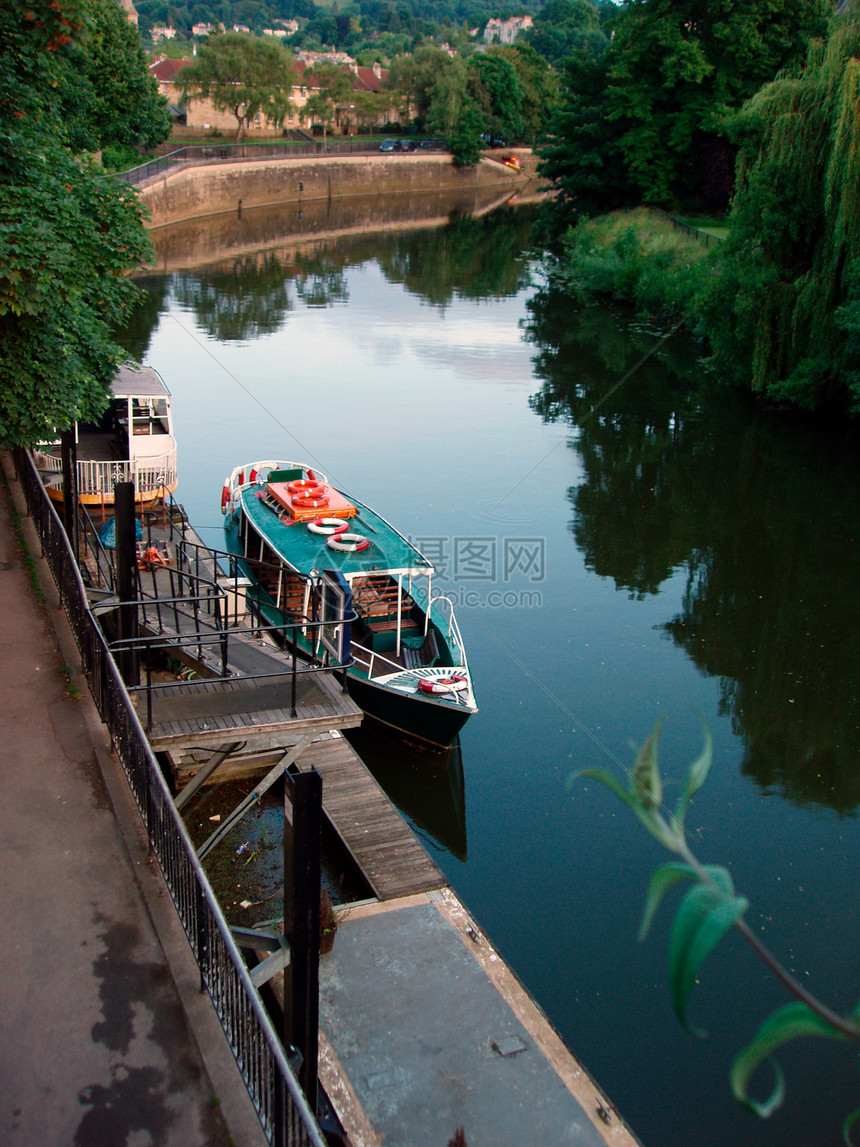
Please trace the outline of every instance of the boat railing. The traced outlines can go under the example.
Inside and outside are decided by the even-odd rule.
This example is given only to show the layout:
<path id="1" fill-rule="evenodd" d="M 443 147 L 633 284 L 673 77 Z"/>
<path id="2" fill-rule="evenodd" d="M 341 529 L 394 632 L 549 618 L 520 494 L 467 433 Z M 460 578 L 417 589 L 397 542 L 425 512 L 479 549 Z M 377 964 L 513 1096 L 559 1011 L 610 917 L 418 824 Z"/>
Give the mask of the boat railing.
<path id="1" fill-rule="evenodd" d="M 404 668 L 402 664 L 393 661 L 376 651 L 367 648 L 356 641 L 351 641 L 351 651 L 355 662 L 365 668 L 369 678 L 373 678 L 377 662 L 383 663 L 388 672 L 402 672 Z"/>
<path id="2" fill-rule="evenodd" d="M 110 733 L 114 751 L 128 781 L 166 885 L 199 968 L 201 990 L 208 993 L 255 1108 L 268 1143 L 296 1147 L 325 1147 L 326 1141 L 293 1072 L 273 1024 L 260 997 L 172 797 L 104 635 L 89 606 L 78 563 L 54 505 L 48 497 L 30 455 L 19 449 L 14 452 L 15 466 L 33 526 L 38 535 L 81 656 L 95 704 Z"/>
<path id="3" fill-rule="evenodd" d="M 134 482 L 137 493 L 165 490 L 178 484 L 176 450 L 142 459 L 98 461 L 77 459 L 78 494 L 82 496 L 112 495 L 115 484 L 119 482 Z M 62 473 L 62 458 L 41 449 L 37 454 L 37 465 L 39 470 L 52 475 Z"/>
<path id="4" fill-rule="evenodd" d="M 431 609 L 436 606 L 440 619 L 444 620 L 438 607 L 440 603 L 448 606 L 447 630 L 447 637 L 448 643 L 456 648 L 459 658 L 459 662 L 463 667 L 467 667 L 467 661 L 464 644 L 456 618 L 452 601 L 445 595 L 436 595 L 429 600 L 426 614 L 425 629 L 429 626 Z"/>

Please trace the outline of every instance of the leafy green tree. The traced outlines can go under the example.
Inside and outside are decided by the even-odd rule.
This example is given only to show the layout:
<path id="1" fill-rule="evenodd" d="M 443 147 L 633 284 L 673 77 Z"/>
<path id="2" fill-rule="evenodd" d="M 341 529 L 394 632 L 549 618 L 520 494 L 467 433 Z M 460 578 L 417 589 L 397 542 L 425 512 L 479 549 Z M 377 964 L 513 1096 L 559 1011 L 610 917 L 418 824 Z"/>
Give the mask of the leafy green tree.
<path id="1" fill-rule="evenodd" d="M 352 83 L 349 73 L 343 68 L 330 63 L 319 63 L 307 73 L 307 80 L 316 90 L 308 100 L 305 109 L 307 114 L 322 121 L 325 141 L 327 128 L 336 121 L 339 108 L 349 103 L 353 92 Z"/>
<path id="2" fill-rule="evenodd" d="M 509 61 L 515 69 L 522 97 L 520 111 L 522 122 L 522 138 L 531 145 L 541 136 L 547 133 L 558 103 L 558 75 L 538 52 L 524 44 L 496 46 L 489 49 L 487 57 L 499 56 Z"/>
<path id="3" fill-rule="evenodd" d="M 96 150 L 112 144 L 135 148 L 150 149 L 169 137 L 171 126 L 166 100 L 158 93 L 156 82 L 150 75 L 137 31 L 115 0 L 87 0 L 86 11 L 92 27 L 91 34 L 58 62 L 60 110 L 73 150 Z"/>
<path id="4" fill-rule="evenodd" d="M 411 55 L 400 54 L 393 59 L 384 86 L 386 90 L 398 93 L 403 121 L 410 122 L 414 119 L 423 126 L 427 124 L 430 108 L 434 101 L 434 90 L 440 79 L 456 66 L 448 53 L 432 46 L 423 46 Z M 460 77 L 465 87 L 465 73 Z"/>
<path id="5" fill-rule="evenodd" d="M 552 148 L 556 161 L 563 147 L 571 153 L 569 176 L 574 176 L 565 192 L 568 201 L 578 200 L 583 183 L 600 183 L 594 167 L 609 175 L 610 190 L 618 190 L 619 169 L 624 186 L 624 203 L 647 202 L 672 208 L 700 205 L 712 210 L 726 205 L 730 191 L 734 151 L 724 135 L 724 118 L 780 71 L 801 64 L 809 39 L 825 34 L 830 10 L 825 0 L 632 0 L 614 18 L 612 42 L 603 57 L 604 90 L 593 90 L 599 72 L 579 64 L 565 70 L 564 112 L 558 131 L 573 130 L 581 119 L 592 120 L 583 148 L 577 134 L 560 136 Z M 592 152 L 588 161 L 572 157 L 583 150 Z"/>
<path id="6" fill-rule="evenodd" d="M 523 133 L 523 94 L 516 69 L 510 59 L 498 54 L 481 54 L 473 57 L 469 63 L 469 92 L 482 117 L 483 125 L 479 128 L 478 135 L 483 131 L 510 141 L 519 140 Z"/>
<path id="7" fill-rule="evenodd" d="M 604 100 L 608 79 L 608 52 L 596 58 L 579 53 L 564 63 L 562 70 L 562 103 L 556 110 L 551 124 L 549 141 L 540 149 L 539 173 L 554 183 L 558 193 L 547 207 L 547 214 L 554 223 L 553 230 L 560 232 L 580 216 L 611 210 L 636 200 L 621 155 L 616 127 L 606 116 Z"/>
<path id="8" fill-rule="evenodd" d="M 586 0 L 550 0 L 535 17 L 533 27 L 527 30 L 522 37 L 523 41 L 549 62 L 556 65 L 578 52 L 593 56 L 599 55 L 608 45 L 608 38 L 601 27 L 600 17 L 596 6 Z"/>
<path id="9" fill-rule="evenodd" d="M 830 408 L 860 412 L 860 225 L 858 108 L 860 104 L 860 30 L 853 21 L 837 28 L 826 44 L 813 46 L 803 74 L 778 80 L 758 93 L 735 119 L 734 127 L 741 150 L 741 171 L 726 241 L 712 286 L 699 304 L 713 351 L 712 364 L 725 380 L 753 391 L 770 401 L 787 402 L 809 409 Z"/>
<path id="10" fill-rule="evenodd" d="M 237 121 L 236 141 L 240 140 L 249 123 L 260 113 L 280 125 L 290 110 L 290 95 L 294 73 L 292 56 L 270 38 L 260 38 L 242 33 L 225 32 L 211 36 L 202 46 L 196 59 L 180 73 L 183 92 L 186 99 L 208 99 L 217 110 L 230 112 Z"/>
<path id="11" fill-rule="evenodd" d="M 0 7 L 0 443 L 29 446 L 53 437 L 79 420 L 95 418 L 105 406 L 116 364 L 126 357 L 110 333 L 123 319 L 137 293 L 124 274 L 151 255 L 134 192 L 105 178 L 99 168 L 77 161 L 66 145 L 56 97 L 59 59 L 76 50 L 87 31 L 88 7 L 80 0 L 11 0 Z"/>

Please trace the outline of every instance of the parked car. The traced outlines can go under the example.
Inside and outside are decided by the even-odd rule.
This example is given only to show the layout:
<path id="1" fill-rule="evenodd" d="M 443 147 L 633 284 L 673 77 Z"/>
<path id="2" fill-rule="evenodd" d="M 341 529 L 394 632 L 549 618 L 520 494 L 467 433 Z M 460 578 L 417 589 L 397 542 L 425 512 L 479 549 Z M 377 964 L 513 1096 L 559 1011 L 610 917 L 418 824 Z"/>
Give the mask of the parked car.
<path id="1" fill-rule="evenodd" d="M 379 147 L 380 152 L 392 152 L 396 150 L 397 141 L 390 139 L 384 139 L 381 143 Z"/>
<path id="2" fill-rule="evenodd" d="M 400 139 L 395 142 L 395 150 L 398 150 L 402 152 L 408 152 L 416 150 L 417 145 L 415 141 L 410 139 Z"/>
<path id="3" fill-rule="evenodd" d="M 429 138 L 421 141 L 418 147 L 422 150 L 444 150 L 444 141 L 441 139 L 435 139 Z"/>

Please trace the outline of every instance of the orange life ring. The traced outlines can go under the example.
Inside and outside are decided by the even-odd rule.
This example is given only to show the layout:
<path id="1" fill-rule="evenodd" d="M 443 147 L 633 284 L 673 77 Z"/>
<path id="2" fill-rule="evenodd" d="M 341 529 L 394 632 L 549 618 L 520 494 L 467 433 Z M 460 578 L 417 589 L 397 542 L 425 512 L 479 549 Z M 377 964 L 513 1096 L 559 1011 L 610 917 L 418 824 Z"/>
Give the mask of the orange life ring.
<path id="1" fill-rule="evenodd" d="M 355 533 L 345 532 L 339 532 L 328 538 L 326 543 L 329 548 L 343 552 L 351 552 L 362 551 L 370 547 L 370 540 L 363 536 Z"/>
<path id="2" fill-rule="evenodd" d="M 293 505 L 303 509 L 312 509 L 323 508 L 329 505 L 329 499 L 327 495 L 321 492 L 312 491 L 306 496 L 295 496 L 291 499 Z"/>
<path id="3" fill-rule="evenodd" d="M 322 483 L 318 480 L 314 478 L 308 479 L 300 479 L 289 482 L 287 487 L 290 494 L 295 495 L 307 494 L 324 488 Z"/>
<path id="4" fill-rule="evenodd" d="M 425 694 L 445 695 L 459 692 L 467 688 L 468 680 L 466 676 L 461 674 L 452 674 L 451 676 L 432 679 L 423 679 L 419 681 L 419 691 Z"/>
<path id="5" fill-rule="evenodd" d="M 221 505 L 221 510 L 222 514 L 226 514 L 228 504 L 230 500 L 230 496 L 229 485 L 225 483 L 222 490 Z"/>

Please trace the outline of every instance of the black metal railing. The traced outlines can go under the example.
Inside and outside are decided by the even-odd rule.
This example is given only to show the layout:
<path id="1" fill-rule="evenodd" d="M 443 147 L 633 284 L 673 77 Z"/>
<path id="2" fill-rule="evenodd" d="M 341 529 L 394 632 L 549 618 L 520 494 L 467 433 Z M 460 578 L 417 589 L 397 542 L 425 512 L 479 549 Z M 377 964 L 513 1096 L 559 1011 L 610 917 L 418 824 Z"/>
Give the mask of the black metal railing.
<path id="1" fill-rule="evenodd" d="M 379 151 L 379 144 L 371 140 L 321 141 L 306 143 L 292 141 L 259 143 L 196 145 L 184 147 L 124 172 L 114 173 L 110 178 L 136 186 L 176 168 L 232 162 L 241 162 L 277 158 L 285 159 L 315 157 L 326 155 L 368 154 Z"/>
<path id="2" fill-rule="evenodd" d="M 96 706 L 111 735 L 112 741 L 147 829 L 149 839 L 200 970 L 201 988 L 210 996 L 269 1143 L 277 1147 L 325 1147 L 325 1141 L 312 1110 L 293 1073 L 277 1035 L 261 1001 L 173 801 L 107 643 L 88 606 L 84 584 L 63 527 L 28 453 L 15 451 L 16 472 L 77 644 Z"/>
<path id="3" fill-rule="evenodd" d="M 676 218 L 662 209 L 653 206 L 649 209 L 662 216 L 667 222 L 671 223 L 674 229 L 679 230 L 707 246 L 723 242 L 723 237 L 701 229 Z"/>

